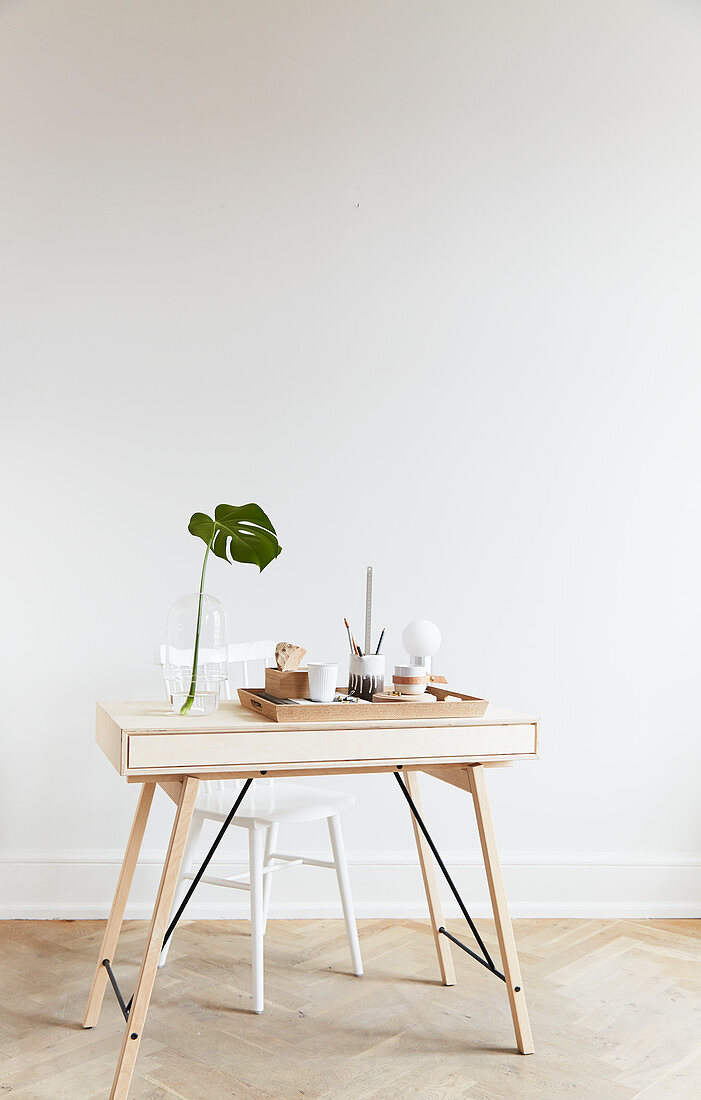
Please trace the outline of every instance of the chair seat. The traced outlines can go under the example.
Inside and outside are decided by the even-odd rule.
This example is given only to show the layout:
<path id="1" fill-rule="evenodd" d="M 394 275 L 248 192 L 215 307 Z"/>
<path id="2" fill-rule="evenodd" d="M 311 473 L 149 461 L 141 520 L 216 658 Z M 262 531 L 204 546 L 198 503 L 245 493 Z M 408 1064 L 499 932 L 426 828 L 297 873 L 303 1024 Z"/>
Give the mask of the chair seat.
<path id="1" fill-rule="evenodd" d="M 255 780 L 237 811 L 232 824 L 250 828 L 277 823 L 303 822 L 320 820 L 345 811 L 355 803 L 354 796 L 346 793 L 277 780 L 272 784 L 256 784 Z M 232 787 L 230 791 L 204 792 L 197 797 L 195 813 L 214 820 L 225 820 L 237 796 L 237 791 Z"/>

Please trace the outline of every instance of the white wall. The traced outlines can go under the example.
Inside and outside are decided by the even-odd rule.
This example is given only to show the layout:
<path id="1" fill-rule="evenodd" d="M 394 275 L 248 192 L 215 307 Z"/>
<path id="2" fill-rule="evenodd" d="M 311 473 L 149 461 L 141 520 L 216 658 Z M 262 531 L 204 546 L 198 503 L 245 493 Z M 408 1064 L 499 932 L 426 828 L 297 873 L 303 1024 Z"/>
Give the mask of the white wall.
<path id="1" fill-rule="evenodd" d="M 418 614 L 437 620 L 445 636 L 439 667 L 467 689 L 542 718 L 542 761 L 491 774 L 490 786 L 515 914 L 688 914 L 701 911 L 698 775 L 699 370 L 701 14 L 682 0 L 583 2 L 493 0 L 274 2 L 219 0 L 6 0 L 0 9 L 3 538 L 1 841 L 4 915 L 94 915 L 106 912 L 135 798 L 92 742 L 94 700 L 159 695 L 151 654 L 172 600 L 196 586 L 202 547 L 185 530 L 191 511 L 258 500 L 277 524 L 285 554 L 263 574 L 213 561 L 210 589 L 228 605 L 236 639 L 269 636 L 302 641 L 316 658 L 345 656 L 344 613 L 360 626 L 365 565 L 375 565 L 378 620 L 387 624 L 387 657 L 401 659 L 400 628 Z M 424 913 L 408 818 L 390 776 L 337 780 L 358 797 L 345 825 L 359 912 Z M 487 906 L 471 812 L 459 794 L 425 782 L 426 815 L 479 913 Z M 337 912 L 332 884 L 319 875 L 278 884 L 278 913 Z M 160 797 L 131 913 L 146 912 L 170 814 Z M 195 912 L 221 914 L 229 899 L 203 893 Z M 299 839 L 318 851 L 324 838 L 310 828 Z M 224 858 L 234 862 L 243 848 L 235 837 Z"/>

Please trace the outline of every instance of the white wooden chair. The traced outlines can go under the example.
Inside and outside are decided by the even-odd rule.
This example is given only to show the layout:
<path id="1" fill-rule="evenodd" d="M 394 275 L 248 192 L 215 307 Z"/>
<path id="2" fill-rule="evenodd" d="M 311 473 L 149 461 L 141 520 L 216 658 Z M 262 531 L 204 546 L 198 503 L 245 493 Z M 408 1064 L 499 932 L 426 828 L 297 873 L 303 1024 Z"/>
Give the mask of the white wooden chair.
<path id="1" fill-rule="evenodd" d="M 267 922 L 273 873 L 304 865 L 336 870 L 354 974 L 361 976 L 363 971 L 340 820 L 340 814 L 355 802 L 353 795 L 300 784 L 284 779 L 255 779 L 230 825 L 247 829 L 249 836 L 249 873 L 221 878 L 207 873 L 200 882 L 250 892 L 253 994 L 253 1012 L 262 1013 L 264 1006 L 263 938 Z M 201 782 L 170 918 L 181 904 L 189 882 L 196 874 L 195 857 L 199 838 L 206 821 L 224 822 L 244 781 L 234 780 Z M 279 826 L 321 820 L 327 820 L 333 859 L 319 860 L 276 852 Z M 273 662 L 275 642 L 255 642 L 229 645 L 228 663 L 242 665 L 243 686 L 249 686 L 250 664 L 256 661 Z M 164 966 L 173 936 L 159 957 L 159 967 Z M 166 649 L 162 645 L 158 656 L 162 665 Z M 228 680 L 224 697 L 232 698 Z"/>

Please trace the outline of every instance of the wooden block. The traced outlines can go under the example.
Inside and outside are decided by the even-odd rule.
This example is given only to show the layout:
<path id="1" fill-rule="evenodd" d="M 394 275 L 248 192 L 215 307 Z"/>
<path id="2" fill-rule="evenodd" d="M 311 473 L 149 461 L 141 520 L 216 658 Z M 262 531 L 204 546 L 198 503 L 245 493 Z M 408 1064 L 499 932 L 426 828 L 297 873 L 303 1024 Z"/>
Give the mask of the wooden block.
<path id="1" fill-rule="evenodd" d="M 292 671 L 281 671 L 276 668 L 265 668 L 265 691 L 278 698 L 309 698 L 309 691 L 308 674 L 306 669 L 296 669 Z"/>

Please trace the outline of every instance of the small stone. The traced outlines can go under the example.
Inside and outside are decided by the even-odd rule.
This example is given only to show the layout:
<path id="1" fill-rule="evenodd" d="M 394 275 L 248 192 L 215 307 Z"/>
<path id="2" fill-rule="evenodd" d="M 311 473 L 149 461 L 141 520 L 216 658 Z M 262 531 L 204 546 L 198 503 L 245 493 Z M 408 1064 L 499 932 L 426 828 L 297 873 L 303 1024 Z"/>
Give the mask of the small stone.
<path id="1" fill-rule="evenodd" d="M 303 648 L 288 642 L 281 642 L 276 645 L 275 654 L 276 664 L 279 671 L 292 671 L 298 668 L 307 651 Z"/>

